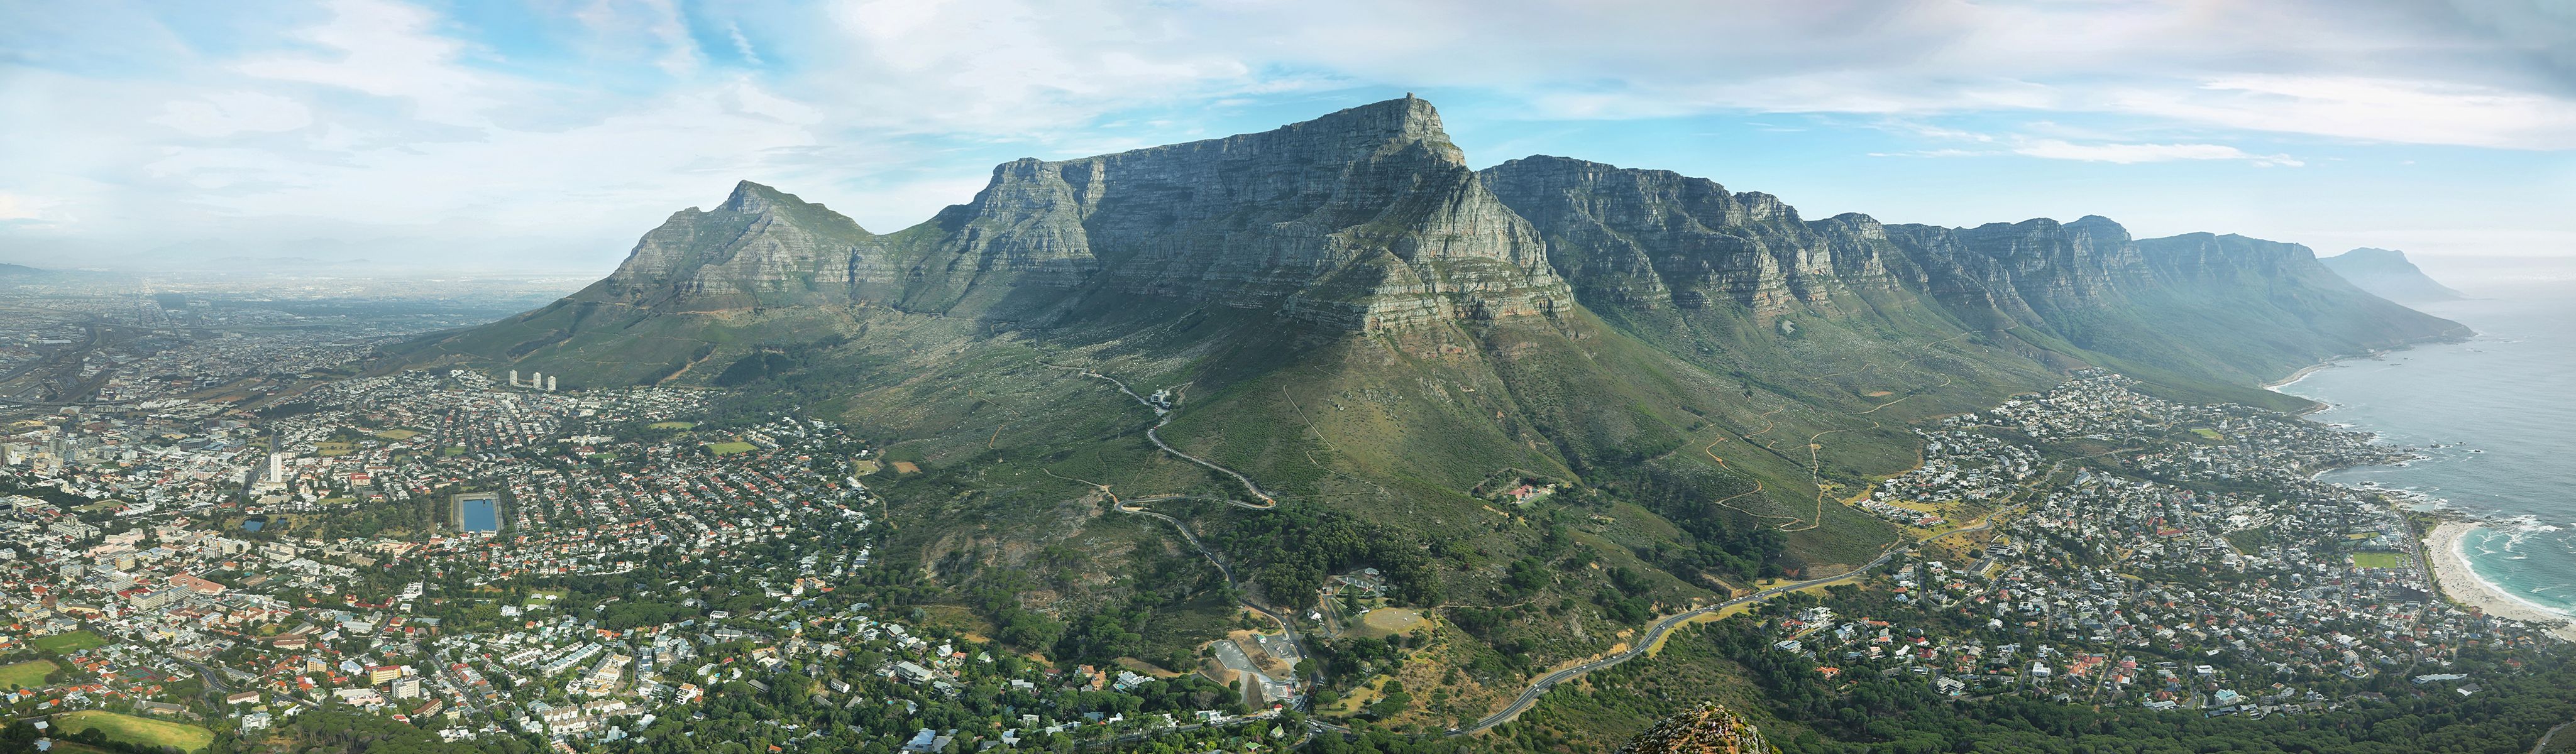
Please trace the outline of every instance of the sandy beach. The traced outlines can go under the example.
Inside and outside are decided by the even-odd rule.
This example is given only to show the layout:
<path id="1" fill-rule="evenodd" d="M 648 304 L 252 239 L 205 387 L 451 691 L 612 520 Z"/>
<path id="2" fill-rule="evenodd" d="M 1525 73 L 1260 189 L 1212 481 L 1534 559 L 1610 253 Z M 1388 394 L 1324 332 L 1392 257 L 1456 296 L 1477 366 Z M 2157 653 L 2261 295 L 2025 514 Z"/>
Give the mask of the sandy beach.
<path id="1" fill-rule="evenodd" d="M 2517 600 L 2488 585 L 2472 572 L 2460 546 L 2464 537 L 2477 527 L 2472 522 L 2442 522 L 2426 536 L 2425 552 L 2431 559 L 2435 575 L 2444 594 L 2455 602 L 2476 607 L 2491 616 L 2556 626 L 2550 632 L 2560 637 L 2576 642 L 2576 626 L 2571 626 L 2568 618 Z"/>
<path id="2" fill-rule="evenodd" d="M 2280 388 L 2297 382 L 2317 371 L 2335 365 L 2335 362 L 2330 361 L 2305 367 L 2290 375 L 2279 380 L 2264 384 L 2263 388 L 2276 391 Z"/>

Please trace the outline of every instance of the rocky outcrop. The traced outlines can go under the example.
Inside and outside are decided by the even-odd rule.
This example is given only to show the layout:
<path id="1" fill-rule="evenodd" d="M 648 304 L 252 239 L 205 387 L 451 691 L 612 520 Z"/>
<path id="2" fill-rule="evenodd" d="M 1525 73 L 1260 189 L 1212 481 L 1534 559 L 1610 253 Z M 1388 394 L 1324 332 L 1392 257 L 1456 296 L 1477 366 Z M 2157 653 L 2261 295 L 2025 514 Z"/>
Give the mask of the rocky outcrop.
<path id="1" fill-rule="evenodd" d="M 1638 306 L 1700 308 L 1718 301 L 1774 313 L 1797 301 L 1830 306 L 1836 292 L 1855 286 L 1884 287 L 1896 283 L 1883 256 L 1888 246 L 1883 229 L 1864 215 L 1845 215 L 1823 221 L 1803 222 L 1795 210 L 1768 193 L 1731 193 L 1717 183 L 1668 171 L 1631 169 L 1560 157 L 1534 156 L 1491 167 L 1481 173 L 1504 203 L 1536 224 L 1548 238 L 1548 254 L 1559 272 L 1586 297 Z"/>
<path id="2" fill-rule="evenodd" d="M 579 295 L 592 300 L 610 300 L 686 310 L 711 310 L 755 306 L 848 303 L 861 283 L 894 279 L 881 240 L 839 213 L 760 184 L 743 181 L 723 204 L 708 212 L 692 207 L 673 214 L 664 224 L 645 235 L 615 272 Z"/>
<path id="3" fill-rule="evenodd" d="M 1693 709 L 1665 719 L 1619 748 L 1619 754 L 1768 754 L 1774 750 L 1764 739 L 1758 728 L 1715 702 L 1705 702 Z"/>
<path id="4" fill-rule="evenodd" d="M 1992 223 L 1969 229 L 1907 224 L 1888 228 L 1888 234 L 1902 254 L 1925 275 L 1927 292 L 1954 305 L 1971 299 L 2019 321 L 2036 322 L 2070 312 L 2121 305 L 2124 290 L 2155 283 L 2125 228 L 2106 218 L 2088 215 L 2070 224 L 2039 218 L 2018 223 Z"/>
<path id="5" fill-rule="evenodd" d="M 1443 318 L 1467 319 L 1547 313 L 1567 303 L 1570 295 L 1549 267 L 1536 230 L 1492 196 L 1445 134 L 1436 111 L 1424 100 L 1405 98 L 1354 108 L 1271 131 L 1057 162 L 1023 160 L 1003 165 L 973 203 L 952 208 L 935 221 L 949 236 L 923 261 L 924 279 L 944 283 L 943 294 L 963 298 L 977 284 L 1101 285 L 1123 293 L 1277 309 L 1290 318 L 1347 330 L 1403 326 Z M 977 273 L 961 283 L 958 270 Z"/>
<path id="6" fill-rule="evenodd" d="M 2402 251 L 2364 247 L 2353 249 L 2339 255 L 2318 259 L 2322 264 L 2359 288 L 2393 301 L 2406 302 L 2430 302 L 2456 300 L 2466 297 L 2458 291 L 2439 283 L 2409 261 Z"/>
<path id="7" fill-rule="evenodd" d="M 647 237 L 596 294 L 689 309 L 742 306 L 746 301 L 833 304 L 879 301 L 915 311 L 1013 317 L 1087 293 L 1103 292 L 1273 310 L 1292 320 L 1339 330 L 1403 327 L 1434 321 L 1541 315 L 1571 305 L 1571 292 L 1550 266 L 1538 231 L 1486 190 L 1427 102 L 1409 97 L 1350 109 L 1271 131 L 1064 161 L 1019 160 L 1002 164 L 971 203 L 949 207 L 924 225 L 876 237 L 835 213 L 748 182 L 715 211 L 684 210 Z"/>
<path id="8" fill-rule="evenodd" d="M 975 198 L 904 231 L 878 236 L 820 205 L 746 181 L 715 210 L 686 209 L 644 237 L 617 273 L 575 297 L 578 303 L 673 311 L 882 305 L 914 313 L 1040 324 L 1138 300 L 1249 308 L 1330 333 L 1552 315 L 1575 306 L 1726 314 L 1699 327 L 1763 329 L 1785 314 L 1878 318 L 1879 337 L 1941 339 L 2027 327 L 2058 340 L 2138 358 L 2225 352 L 2232 379 L 2272 371 L 2279 361 L 2403 343 L 2457 328 L 2354 290 L 2299 246 L 2208 233 L 2138 241 L 2109 218 L 2038 219 L 1965 228 L 1885 224 L 1856 213 L 1809 221 L 1778 198 L 1679 174 L 1537 155 L 1473 172 L 1429 103 L 1406 96 L 1267 131 L 1068 160 L 1002 163 Z M 2295 341 L 2297 354 L 2261 355 Z"/>

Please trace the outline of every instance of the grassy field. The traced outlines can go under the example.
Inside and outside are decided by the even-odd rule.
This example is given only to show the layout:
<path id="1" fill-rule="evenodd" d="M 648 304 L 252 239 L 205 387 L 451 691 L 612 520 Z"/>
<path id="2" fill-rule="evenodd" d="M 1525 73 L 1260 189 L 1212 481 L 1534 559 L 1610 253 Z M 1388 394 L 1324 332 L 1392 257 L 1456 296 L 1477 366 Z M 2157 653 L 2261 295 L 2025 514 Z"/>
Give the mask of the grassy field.
<path id="1" fill-rule="evenodd" d="M 2189 430 L 2194 434 L 2204 439 L 2214 441 L 2223 440 L 2224 436 L 2213 428 L 2194 428 Z"/>
<path id="2" fill-rule="evenodd" d="M 47 679 L 59 666 L 49 660 L 37 660 L 0 666 L 0 690 L 13 687 L 34 689 L 45 686 Z"/>
<path id="3" fill-rule="evenodd" d="M 35 639 L 29 643 L 40 651 L 58 654 L 100 647 L 107 643 L 103 638 L 87 630 L 80 630 L 72 632 Z"/>
<path id="4" fill-rule="evenodd" d="M 729 455 L 749 452 L 754 450 L 758 447 L 749 442 L 733 441 L 727 442 L 707 443 L 706 447 L 716 455 Z"/>
<path id="5" fill-rule="evenodd" d="M 388 440 L 397 441 L 407 440 L 418 435 L 416 431 L 401 429 L 389 429 L 374 433 L 376 437 Z"/>
<path id="6" fill-rule="evenodd" d="M 687 430 L 696 427 L 695 422 L 677 421 L 665 421 L 649 424 L 647 428 L 658 430 Z"/>
<path id="7" fill-rule="evenodd" d="M 201 727 L 94 710 L 57 715 L 52 721 L 56 728 L 70 733 L 93 728 L 99 729 L 112 741 L 149 746 L 170 746 L 185 751 L 198 751 L 206 748 L 213 741 L 213 732 Z"/>
<path id="8" fill-rule="evenodd" d="M 2352 559 L 2355 566 L 2365 568 L 2397 568 L 2406 567 L 2409 563 L 2409 558 L 2401 554 L 2393 553 L 2366 552 L 2353 554 Z"/>
<path id="9" fill-rule="evenodd" d="M 1418 611 L 1401 608 L 1383 608 L 1367 612 L 1362 617 L 1360 635 L 1370 637 L 1381 637 L 1408 632 L 1427 627 L 1426 621 Z"/>
<path id="10" fill-rule="evenodd" d="M 450 446 L 443 449 L 443 455 L 452 457 L 455 456 L 460 456 L 468 452 L 467 448 L 460 446 Z"/>
<path id="11" fill-rule="evenodd" d="M 323 442 L 316 444 L 316 455 L 323 457 L 333 457 L 349 455 L 356 449 L 355 443 L 339 442 Z"/>

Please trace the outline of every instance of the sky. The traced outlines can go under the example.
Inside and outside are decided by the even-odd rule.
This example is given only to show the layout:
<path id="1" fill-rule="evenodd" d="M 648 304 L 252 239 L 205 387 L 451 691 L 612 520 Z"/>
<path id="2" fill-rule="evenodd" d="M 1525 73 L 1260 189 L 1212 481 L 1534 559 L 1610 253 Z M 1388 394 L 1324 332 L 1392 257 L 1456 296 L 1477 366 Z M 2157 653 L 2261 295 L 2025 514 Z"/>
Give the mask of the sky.
<path id="1" fill-rule="evenodd" d="M 718 204 L 737 180 L 756 180 L 828 205 L 882 233 L 971 198 L 996 164 L 1019 157 L 1064 158 L 1260 130 L 1411 92 L 1437 105 L 1453 138 L 1477 167 L 1538 153 L 1671 170 L 1781 197 L 1810 218 L 1858 211 L 1888 222 L 1961 226 L 2100 213 L 2144 238 L 2207 230 L 2309 244 L 2325 255 L 2360 245 L 2404 249 L 2437 274 L 2446 260 L 2576 259 L 2576 3 L 2559 0 L 2296 0 L 2181 2 L 1306 0 L 882 0 L 810 3 L 658 0 L 339 0 L 224 3 L 0 0 L 0 262 L 89 269 L 172 269 L 254 264 L 603 273 L 673 210 Z"/>

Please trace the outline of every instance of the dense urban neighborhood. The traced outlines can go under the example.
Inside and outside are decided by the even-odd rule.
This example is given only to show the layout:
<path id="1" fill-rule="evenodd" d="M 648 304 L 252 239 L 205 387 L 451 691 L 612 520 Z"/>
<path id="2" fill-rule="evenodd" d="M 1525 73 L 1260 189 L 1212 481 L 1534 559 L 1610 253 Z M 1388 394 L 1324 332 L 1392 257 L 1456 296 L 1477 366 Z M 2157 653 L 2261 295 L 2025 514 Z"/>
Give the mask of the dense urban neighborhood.
<path id="1" fill-rule="evenodd" d="M 1949 548 L 1927 548 L 1850 597 L 1829 599 L 1774 621 L 1775 651 L 1803 656 L 1827 677 L 1855 673 L 1910 674 L 1949 696 L 2027 695 L 2071 704 L 2116 705 L 2253 717 L 2309 712 L 2379 697 L 2374 679 L 2389 676 L 2463 695 L 2479 693 L 2478 680 L 2555 641 L 2533 626 L 2469 613 L 2436 597 L 2404 496 L 2313 481 L 2316 472 L 2358 464 L 2403 462 L 2410 451 L 2293 417 L 2234 406 L 2184 406 L 2139 394 L 2120 376 L 2093 372 L 2040 395 L 1942 421 L 1942 430 L 1926 434 L 1924 467 L 1886 480 L 1858 505 L 1921 515 L 1906 522 L 1936 536 L 1951 522 L 1906 506 L 1962 502 L 1998 523 Z M 2041 465 L 2083 449 L 2087 464 Z"/>
<path id="2" fill-rule="evenodd" d="M 1104 746 L 1170 751 L 1250 751 L 1344 738 L 1409 710 L 1395 677 L 1408 650 L 1493 613 L 1400 604 L 1376 567 L 1331 575 L 1314 610 L 1292 618 L 1246 599 L 1233 632 L 1179 658 L 1050 657 L 1005 620 L 984 636 L 919 604 L 873 605 L 919 578 L 880 563 L 892 501 L 871 490 L 922 470 L 882 456 L 863 429 L 793 414 L 718 417 L 717 390 L 653 385 L 562 390 L 567 375 L 443 367 L 365 372 L 359 365 L 390 336 L 335 326 L 275 329 L 296 316 L 216 309 L 182 300 L 78 307 L 22 325 L 1 352 L 18 411 L 0 431 L 0 702 L 46 742 L 237 751 L 325 740 L 357 725 L 391 736 L 511 751 L 682 751 L 714 737 L 781 751 L 947 751 Z M 1900 532 L 1877 563 L 1662 618 L 1613 612 L 1665 632 L 1711 614 L 1759 639 L 1743 651 L 1817 689 L 1888 679 L 1964 702 L 2011 698 L 2199 717 L 2301 715 L 2387 702 L 2391 692 L 2469 696 L 2556 641 L 2539 627 L 2461 609 L 2439 595 L 2419 540 L 2429 515 L 2406 493 L 2315 481 L 2325 469 L 2407 462 L 2413 451 L 2267 409 L 2159 400 L 2119 374 L 2087 370 L 2055 388 L 1921 427 L 1921 463 L 1841 501 Z M 1467 713 L 1457 735 L 1557 713 L 1542 678 L 1517 703 Z M 1491 498 L 1526 514 L 1558 503 L 1561 481 L 1505 477 Z M 1187 524 L 1103 494 L 1090 504 L 1163 518 L 1187 538 Z M 1394 618 L 1417 626 L 1361 639 L 1369 622 Z M 1628 651 L 1577 668 L 1603 670 L 1640 656 Z M 1160 391 L 1147 405 L 1166 416 L 1175 399 Z M 1327 682 L 1327 658 L 1352 674 Z M 1225 559 L 1185 539 L 1222 572 Z"/>

